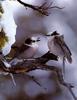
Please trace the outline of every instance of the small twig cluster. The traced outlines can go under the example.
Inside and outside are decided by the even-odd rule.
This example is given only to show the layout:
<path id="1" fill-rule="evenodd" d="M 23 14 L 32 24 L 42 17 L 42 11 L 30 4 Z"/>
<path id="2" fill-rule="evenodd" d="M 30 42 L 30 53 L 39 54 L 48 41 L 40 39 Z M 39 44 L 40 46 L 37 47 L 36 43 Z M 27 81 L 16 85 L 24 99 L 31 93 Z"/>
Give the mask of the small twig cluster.
<path id="1" fill-rule="evenodd" d="M 49 12 L 49 10 L 55 8 L 59 9 L 63 9 L 63 8 L 56 6 L 52 6 L 53 2 L 52 1 L 49 5 L 47 2 L 44 2 L 41 6 L 37 6 L 25 3 L 20 0 L 17 0 L 19 3 L 26 7 L 28 7 L 42 14 L 43 15 L 49 16 L 47 15 L 51 14 Z"/>

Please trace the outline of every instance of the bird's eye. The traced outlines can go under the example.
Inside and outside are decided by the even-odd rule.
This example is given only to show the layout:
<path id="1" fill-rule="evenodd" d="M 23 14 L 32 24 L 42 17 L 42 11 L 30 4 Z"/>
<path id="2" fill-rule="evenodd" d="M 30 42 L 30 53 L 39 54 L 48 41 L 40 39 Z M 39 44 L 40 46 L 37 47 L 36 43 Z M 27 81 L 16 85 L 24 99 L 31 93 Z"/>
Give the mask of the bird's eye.
<path id="1" fill-rule="evenodd" d="M 37 42 L 34 40 L 32 40 L 32 42 Z"/>
<path id="2" fill-rule="evenodd" d="M 28 37 L 25 41 L 26 44 L 30 44 L 31 43 L 31 39 L 29 38 Z"/>

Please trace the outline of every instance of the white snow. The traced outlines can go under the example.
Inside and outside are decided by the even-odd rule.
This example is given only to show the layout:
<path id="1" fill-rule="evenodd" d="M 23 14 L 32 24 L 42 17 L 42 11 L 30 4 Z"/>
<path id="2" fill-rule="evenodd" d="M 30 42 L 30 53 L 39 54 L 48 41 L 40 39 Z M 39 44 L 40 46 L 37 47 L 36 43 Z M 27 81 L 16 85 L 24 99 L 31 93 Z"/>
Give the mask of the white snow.
<path id="1" fill-rule="evenodd" d="M 5 32 L 7 37 L 8 37 L 9 40 L 2 49 L 3 54 L 6 55 L 10 52 L 11 49 L 11 45 L 15 42 L 15 38 L 17 25 L 15 23 L 12 12 L 11 11 L 11 7 L 8 1 L 4 1 L 2 2 L 1 2 L 4 12 L 2 15 L 1 19 L 0 20 L 0 27 L 3 28 L 4 32 Z"/>

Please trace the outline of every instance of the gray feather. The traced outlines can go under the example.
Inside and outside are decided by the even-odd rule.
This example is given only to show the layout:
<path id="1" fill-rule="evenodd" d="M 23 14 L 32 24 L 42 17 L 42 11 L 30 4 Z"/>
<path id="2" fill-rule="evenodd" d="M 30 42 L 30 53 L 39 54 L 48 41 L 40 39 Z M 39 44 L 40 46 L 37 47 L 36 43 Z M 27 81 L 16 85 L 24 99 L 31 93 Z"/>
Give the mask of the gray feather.
<path id="1" fill-rule="evenodd" d="M 69 48 L 66 44 L 64 40 L 64 38 L 61 34 L 61 36 L 55 36 L 54 41 L 57 42 L 57 43 L 61 48 L 64 54 L 65 58 L 67 58 L 68 62 L 71 63 L 72 63 L 72 57 L 71 56 L 72 54 Z"/>

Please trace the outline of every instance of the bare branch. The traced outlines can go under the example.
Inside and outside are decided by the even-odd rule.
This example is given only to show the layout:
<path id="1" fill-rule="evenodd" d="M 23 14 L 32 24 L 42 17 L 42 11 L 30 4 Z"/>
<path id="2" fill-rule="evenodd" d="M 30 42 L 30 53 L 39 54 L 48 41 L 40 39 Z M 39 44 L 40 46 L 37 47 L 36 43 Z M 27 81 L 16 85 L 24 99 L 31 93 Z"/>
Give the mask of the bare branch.
<path id="1" fill-rule="evenodd" d="M 44 70 L 48 70 L 56 72 L 58 77 L 59 83 L 66 87 L 67 89 L 68 87 L 69 92 L 70 92 L 74 99 L 75 100 L 77 100 L 77 99 L 74 94 L 72 90 L 73 87 L 75 87 L 70 84 L 65 82 L 63 78 L 62 72 L 63 71 L 55 66 L 51 66 L 44 64 L 38 63 L 37 60 L 33 61 L 34 60 L 30 61 L 32 60 L 27 61 L 27 60 L 23 62 L 20 64 L 15 65 L 17 66 L 13 66 L 9 68 L 3 67 L 5 66 L 0 67 L 0 71 L 8 72 L 10 75 L 10 73 L 13 74 L 17 74 L 26 72 L 26 73 L 33 70 L 39 69 Z M 36 80 L 36 82 L 37 82 L 37 81 Z"/>
<path id="2" fill-rule="evenodd" d="M 48 70 L 51 71 L 56 72 L 58 79 L 59 83 L 67 88 L 71 94 L 73 96 L 74 100 L 77 100 L 77 99 L 74 94 L 72 90 L 73 87 L 75 87 L 70 84 L 65 82 L 63 78 L 62 71 L 62 70 L 55 66 L 50 66 L 45 64 L 48 60 L 52 60 L 56 58 L 53 58 L 57 56 L 51 55 L 51 57 L 48 51 L 46 54 L 38 58 L 36 58 L 32 60 L 30 59 L 31 60 L 27 59 L 22 60 L 20 59 L 18 63 L 15 64 L 17 65 L 13 65 L 12 63 L 12 66 L 8 68 L 5 66 L 4 65 L 1 61 L 0 64 L 1 65 L 0 68 L 0 72 L 4 72 L 9 74 L 13 74 L 11 75 L 15 74 L 28 73 L 30 71 L 38 69 L 44 70 Z M 41 85 L 36 81 L 38 80 L 33 79 L 33 81 L 35 81 L 40 87 Z M 57 61 L 57 58 L 56 59 Z"/>
<path id="3" fill-rule="evenodd" d="M 48 16 L 49 14 L 48 10 L 51 9 L 55 8 L 59 9 L 63 9 L 63 8 L 56 6 L 52 6 L 53 2 L 51 2 L 48 6 L 47 2 L 44 2 L 41 6 L 37 6 L 25 3 L 20 0 L 17 0 L 19 3 L 26 7 L 28 7 L 36 11 L 37 11 L 42 14 Z"/>

